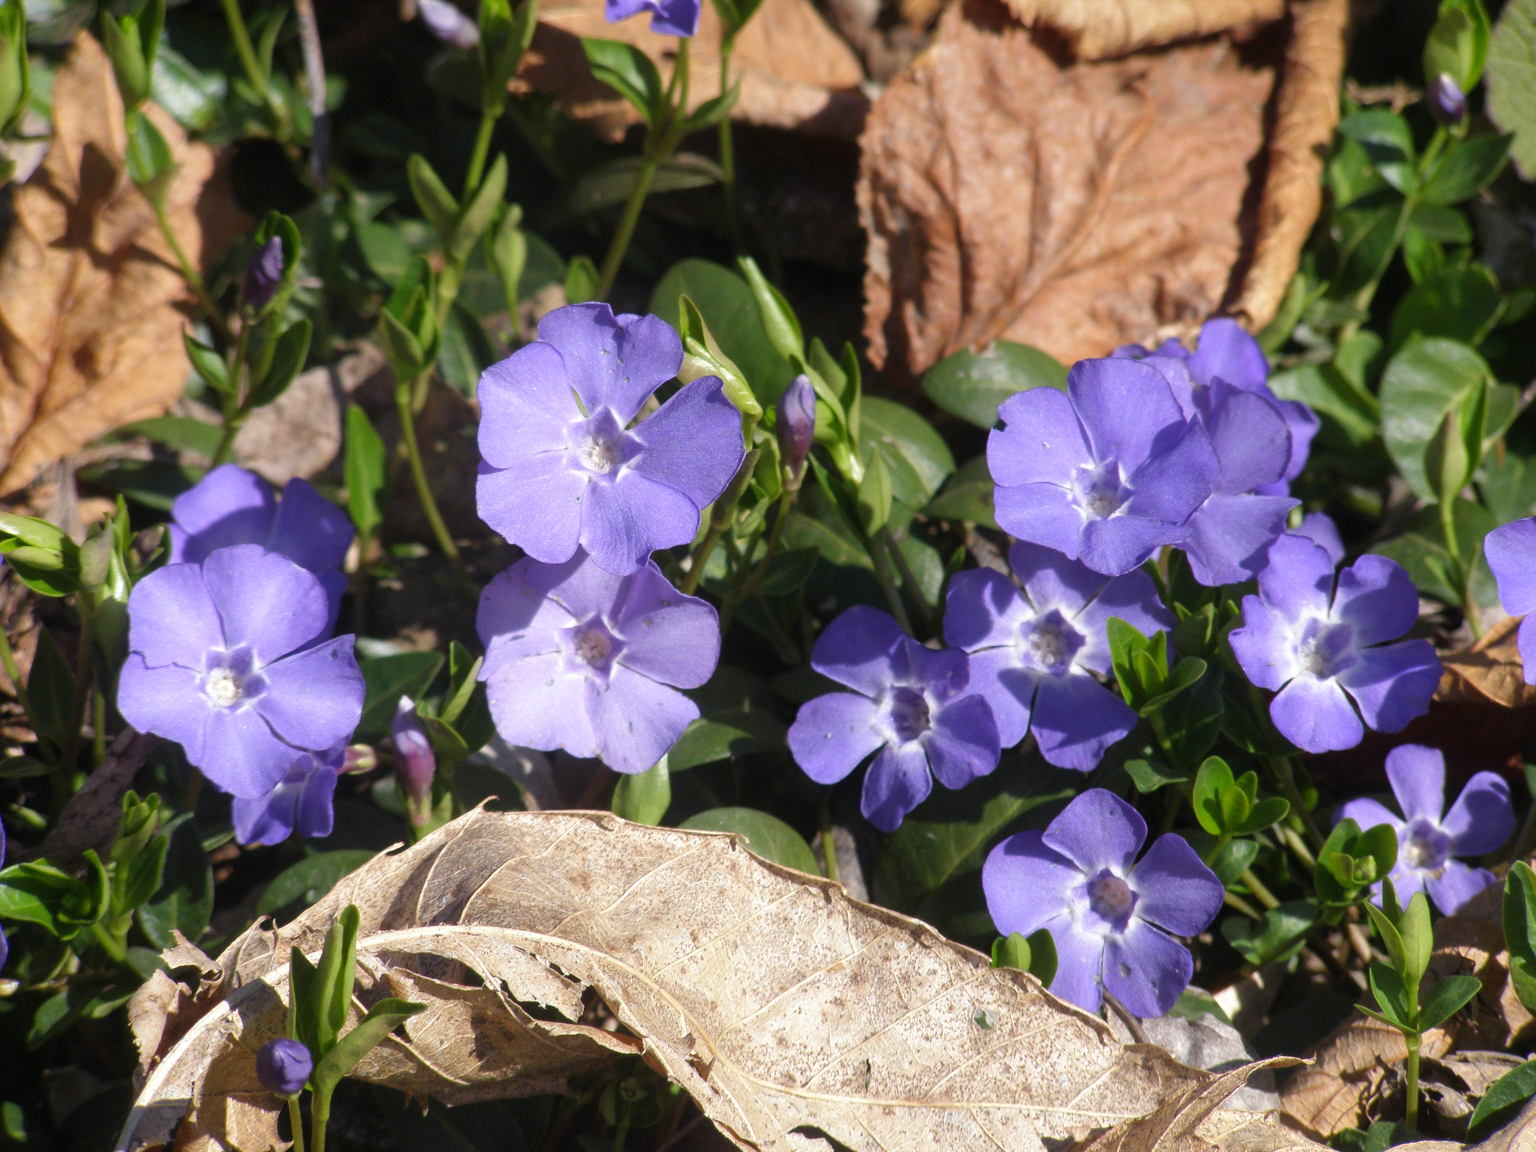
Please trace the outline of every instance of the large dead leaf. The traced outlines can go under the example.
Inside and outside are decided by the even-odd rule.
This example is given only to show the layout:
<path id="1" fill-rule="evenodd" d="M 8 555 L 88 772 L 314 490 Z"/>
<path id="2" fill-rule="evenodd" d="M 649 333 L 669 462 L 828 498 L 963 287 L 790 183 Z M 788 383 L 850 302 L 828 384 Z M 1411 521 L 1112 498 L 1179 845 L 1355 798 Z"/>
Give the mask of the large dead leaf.
<path id="1" fill-rule="evenodd" d="M 832 883 L 761 861 L 730 837 L 642 827 L 597 813 L 478 813 L 457 820 L 405 852 L 373 859 L 297 920 L 277 931 L 255 926 L 223 953 L 214 983 L 176 994 L 163 979 L 142 994 L 171 1014 L 139 1029 L 146 1082 L 118 1146 L 125 1150 L 161 1140 L 184 1115 L 177 1147 L 263 1147 L 275 1137 L 276 1100 L 261 1092 L 254 1071 L 254 1050 L 282 1028 L 290 945 L 314 954 L 326 928 L 348 902 L 360 906 L 360 1006 L 385 995 L 409 996 L 429 1006 L 357 1068 L 357 1076 L 449 1103 L 559 1089 L 570 1075 L 621 1052 L 638 1052 L 689 1092 L 703 1112 L 740 1147 L 890 1149 L 1038 1149 L 1151 1113 L 1170 1095 L 1205 1104 L 1236 1085 L 1186 1067 L 1153 1046 L 1119 1044 L 1102 1023 L 1053 998 L 1024 973 L 991 969 L 983 956 L 942 939 L 923 923 L 850 899 Z M 599 1027 L 587 997 L 595 993 L 622 1031 Z"/>
<path id="2" fill-rule="evenodd" d="M 859 86 L 865 77 L 855 54 L 826 24 L 809 0 L 767 0 L 738 38 L 732 62 L 732 77 L 740 79 L 741 93 L 732 111 L 734 120 L 852 139 L 861 129 L 869 102 Z M 615 139 L 640 119 L 633 109 L 590 75 L 579 37 L 618 39 L 639 47 L 661 66 L 664 77 L 669 77 L 678 39 L 651 32 L 646 16 L 611 24 L 604 19 L 602 7 L 584 0 L 559 0 L 541 6 L 539 27 L 521 72 L 521 83 L 558 96 L 563 110 Z M 718 19 L 712 4 L 703 5 L 698 33 L 690 43 L 690 107 L 719 94 Z"/>
<path id="3" fill-rule="evenodd" d="M 105 431 L 164 411 L 183 390 L 188 370 L 181 337 L 191 298 L 146 200 L 125 176 L 123 112 L 109 63 L 97 42 L 82 33 L 54 80 L 53 141 L 44 164 L 14 197 L 14 218 L 0 261 L 0 479 L 0 494 L 28 484 L 44 464 L 70 453 Z M 235 233 L 239 217 L 221 181 L 214 180 L 215 156 L 207 146 L 188 143 L 179 128 L 156 109 L 148 110 L 181 166 L 168 193 L 168 217 L 190 261 L 198 265 Z"/>
<path id="4" fill-rule="evenodd" d="M 1005 0 L 1023 24 L 1050 27 L 1064 36 L 1078 59 L 1097 59 L 1178 40 L 1203 36 L 1255 22 L 1273 20 L 1284 14 L 1286 0 Z"/>
<path id="5" fill-rule="evenodd" d="M 1470 649 L 1445 654 L 1442 659 L 1444 674 L 1437 690 L 1437 698 L 1443 701 L 1491 703 L 1507 708 L 1528 708 L 1536 704 L 1536 688 L 1526 683 L 1522 660 L 1516 643 L 1520 619 L 1507 617 L 1487 630 Z"/>
<path id="6" fill-rule="evenodd" d="M 1110 61 L 1064 59 L 1053 53 L 1054 35 L 1018 26 L 999 0 L 967 0 L 946 12 L 933 45 L 875 103 L 865 132 L 858 204 L 869 241 L 865 328 L 873 360 L 898 372 L 918 373 L 948 354 L 1004 337 L 1040 346 L 1065 361 L 1102 354 L 1130 340 L 1192 329 L 1226 304 L 1260 326 L 1272 316 L 1317 209 L 1316 167 L 1334 116 L 1309 94 L 1326 87 L 1330 102 L 1342 65 L 1342 48 L 1327 45 L 1316 11 L 1342 12 L 1343 0 L 1298 4 L 1294 20 L 1243 43 L 1221 36 Z M 1276 140 L 1266 152 L 1266 128 L 1273 118 Z"/>

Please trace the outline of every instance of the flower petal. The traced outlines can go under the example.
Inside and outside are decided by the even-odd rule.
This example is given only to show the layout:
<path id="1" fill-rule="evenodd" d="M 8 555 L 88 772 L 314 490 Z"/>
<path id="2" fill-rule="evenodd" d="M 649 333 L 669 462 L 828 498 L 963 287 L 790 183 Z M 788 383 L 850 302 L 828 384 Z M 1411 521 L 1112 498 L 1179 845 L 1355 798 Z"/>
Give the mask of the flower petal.
<path id="1" fill-rule="evenodd" d="M 1091 1013 L 1097 1013 L 1102 1002 L 1103 979 L 1106 945 L 1106 937 L 1080 930 L 1068 915 L 1063 914 L 1042 925 L 1050 931 L 1057 952 L 1058 966 L 1049 988 L 1052 994 Z"/>
<path id="2" fill-rule="evenodd" d="M 546 751 L 561 748 L 577 757 L 592 757 L 598 754 L 598 740 L 593 724 L 598 687 L 588 676 L 569 673 L 558 653 L 505 662 L 486 678 L 488 705 L 498 732 L 508 744 Z"/>
<path id="3" fill-rule="evenodd" d="M 1340 806 L 1336 814 L 1336 820 L 1353 819 L 1361 830 L 1385 824 L 1393 828 L 1400 838 L 1405 823 L 1403 819 L 1375 799 L 1365 797 L 1351 800 Z"/>
<path id="4" fill-rule="evenodd" d="M 607 303 L 585 303 L 563 307 L 547 314 L 539 324 L 539 339 L 555 346 L 564 360 L 567 376 L 590 412 L 603 405 L 611 409 L 623 425 L 635 418 L 645 400 L 662 384 L 676 375 L 682 360 L 682 344 L 676 332 L 659 317 L 628 314 L 615 315 Z"/>
<path id="5" fill-rule="evenodd" d="M 866 758 L 886 743 L 886 737 L 875 727 L 880 708 L 873 700 L 851 693 L 832 693 L 811 699 L 801 706 L 787 736 L 789 746 L 796 762 L 812 780 L 822 784 L 830 784 L 844 779 Z"/>
<path id="6" fill-rule="evenodd" d="M 1106 868 L 1122 876 L 1130 870 L 1133 859 L 1145 840 L 1147 830 L 1145 821 L 1137 811 L 1117 795 L 1104 789 L 1095 788 L 1085 791 L 1072 800 L 1050 824 L 1043 835 L 1044 844 L 1073 862 L 1085 876 L 1091 876 Z"/>
<path id="7" fill-rule="evenodd" d="M 633 439 L 644 447 L 631 465 L 635 470 L 686 495 L 701 510 L 721 494 L 742 463 L 745 454 L 741 438 L 741 414 L 725 396 L 721 382 L 715 377 L 704 377 L 688 383 L 633 429 Z"/>
<path id="8" fill-rule="evenodd" d="M 482 520 L 509 542 L 518 545 L 533 558 L 549 565 L 567 562 L 577 551 L 584 497 L 591 486 L 588 479 L 570 468 L 563 453 L 551 453 L 530 459 L 517 469 L 499 470 L 482 461 L 476 480 L 476 508 Z"/>
<path id="9" fill-rule="evenodd" d="M 569 427 L 581 417 L 563 356 L 551 344 L 536 342 L 524 346 L 507 358 L 489 367 L 481 376 L 477 390 L 481 413 L 477 439 L 481 456 L 493 469 L 520 469 L 542 454 L 555 453 L 565 457 Z"/>
<path id="10" fill-rule="evenodd" d="M 1182 545 L 1190 561 L 1196 580 L 1207 588 L 1240 583 L 1252 578 L 1267 562 L 1268 549 L 1284 529 L 1287 512 L 1300 502 L 1290 497 L 1266 496 L 1247 492 L 1234 495 L 1213 494 L 1191 518 L 1187 525 L 1188 537 Z"/>
<path id="11" fill-rule="evenodd" d="M 253 708 L 268 721 L 279 736 L 296 747 L 320 752 L 351 737 L 360 718 L 365 694 L 364 681 L 356 661 L 353 636 L 347 634 L 276 661 L 265 669 L 268 690 L 254 701 Z"/>
<path id="12" fill-rule="evenodd" d="M 182 745 L 191 763 L 206 759 L 204 748 L 208 715 L 214 707 L 201 691 L 199 671 L 175 665 L 149 666 L 141 655 L 135 652 L 128 655 L 119 676 L 116 704 L 124 719 L 138 731 L 158 735 Z"/>
<path id="13" fill-rule="evenodd" d="M 170 563 L 201 563 L 212 550 L 239 544 L 265 542 L 271 527 L 276 506 L 276 497 L 271 485 L 254 473 L 231 463 L 214 468 L 197 484 L 177 497 L 172 504 L 173 530 Z"/>
<path id="14" fill-rule="evenodd" d="M 1090 442 L 1096 461 L 1117 461 L 1128 475 L 1150 457 L 1154 443 L 1170 425 L 1183 425 L 1186 421 L 1164 377 L 1154 369 L 1134 360 L 1114 357 L 1079 361 L 1068 372 L 1068 395 Z"/>
<path id="15" fill-rule="evenodd" d="M 1269 549 L 1266 566 L 1258 575 L 1260 595 L 1265 603 L 1288 619 L 1298 621 L 1308 615 L 1323 616 L 1330 610 L 1334 585 L 1334 565 L 1325 550 L 1306 538 L 1284 533 Z"/>
<path id="16" fill-rule="evenodd" d="M 1334 751 L 1353 747 L 1361 741 L 1364 731 L 1361 721 L 1339 684 L 1332 679 L 1321 680 L 1302 674 L 1284 686 L 1270 703 L 1270 715 L 1279 733 L 1300 748 L 1312 752 Z"/>
<path id="17" fill-rule="evenodd" d="M 1076 560 L 1081 553 L 1084 529 L 1088 521 L 1081 506 L 1064 486 L 1053 482 L 1039 482 L 1008 487 L 1000 485 L 994 490 L 994 512 L 998 525 L 1016 538 L 1054 550 Z"/>
<path id="18" fill-rule="evenodd" d="M 1188 357 L 1189 370 L 1196 380 L 1205 385 L 1218 378 L 1237 388 L 1248 391 L 1267 390 L 1268 368 L 1264 355 L 1256 339 L 1242 328 L 1238 322 L 1229 318 L 1215 318 L 1205 322 L 1201 329 L 1195 351 Z"/>
<path id="19" fill-rule="evenodd" d="M 156 667 L 175 664 L 201 672 L 208 651 L 225 647 L 223 625 L 205 583 L 200 564 L 184 563 L 168 565 L 145 576 L 133 589 L 129 598 L 129 649 L 143 658 L 145 665 Z"/>
<path id="20" fill-rule="evenodd" d="M 1032 727 L 1042 758 L 1056 767 L 1085 772 L 1097 767 L 1109 746 L 1128 735 L 1136 726 L 1137 714 L 1122 700 L 1085 673 L 1070 673 L 1064 676 L 1040 676 L 1036 693 Z"/>
<path id="21" fill-rule="evenodd" d="M 970 691 L 983 697 L 991 708 L 1001 748 L 1010 748 L 1021 741 L 1028 732 L 1033 701 L 1039 676 L 1035 671 L 1017 665 L 1012 648 L 993 648 L 974 653 L 970 657 Z"/>
<path id="22" fill-rule="evenodd" d="M 315 576 L 286 557 L 254 545 L 243 545 L 214 551 L 203 564 L 203 579 L 221 620 L 227 648 L 248 644 L 260 664 L 266 665 L 322 636 L 330 619 L 329 597 Z"/>
<path id="23" fill-rule="evenodd" d="M 1452 838 L 1454 855 L 1465 856 L 1483 855 L 1499 850 L 1514 832 L 1515 820 L 1508 782 L 1495 773 L 1484 771 L 1472 775 L 1441 824 L 1441 828 Z"/>
<path id="24" fill-rule="evenodd" d="M 1425 883 L 1430 898 L 1441 913 L 1447 915 L 1455 913 L 1495 882 L 1495 877 L 1489 870 L 1470 866 L 1453 860 L 1449 862 L 1438 876 L 1430 876 Z"/>
<path id="25" fill-rule="evenodd" d="M 1129 880 L 1138 897 L 1136 915 L 1176 935 L 1193 936 L 1207 930 L 1221 909 L 1226 892 L 1221 882 L 1183 837 L 1170 833 L 1159 836 L 1130 873 Z"/>
<path id="26" fill-rule="evenodd" d="M 286 556 L 302 567 L 317 573 L 338 570 L 342 567 L 355 534 L 353 526 L 345 513 L 304 480 L 295 478 L 285 486 L 266 546 Z"/>
<path id="27" fill-rule="evenodd" d="M 1352 626 L 1357 646 L 1364 647 L 1395 639 L 1403 635 L 1418 619 L 1418 594 L 1402 565 L 1385 557 L 1367 554 L 1358 558 L 1353 565 L 1340 571 L 1333 606 L 1334 617 Z"/>
<path id="28" fill-rule="evenodd" d="M 1484 542 L 1484 553 L 1497 585 L 1500 600 L 1506 612 L 1513 616 L 1523 616 L 1536 611 L 1536 518 L 1527 518 L 1498 527 L 1488 533 Z"/>
<path id="29" fill-rule="evenodd" d="M 270 792 L 284 777 L 293 763 L 295 749 L 281 741 L 255 709 L 250 707 L 235 709 L 212 707 L 207 710 L 207 723 L 201 759 L 193 759 L 189 751 L 188 759 L 217 787 L 239 798 L 255 798 Z"/>
<path id="30" fill-rule="evenodd" d="M 973 694 L 954 700 L 940 710 L 934 718 L 934 725 L 926 743 L 929 762 L 932 771 L 942 785 L 950 789 L 959 789 L 976 779 L 989 774 L 997 767 L 1000 751 L 997 729 L 989 704 L 982 696 Z"/>
<path id="31" fill-rule="evenodd" d="M 1025 831 L 1009 837 L 990 850 L 982 869 L 982 885 L 989 913 L 999 933 L 1029 936 L 1054 917 L 1064 914 L 1070 908 L 1069 891 L 1083 882 L 1082 874 L 1066 859 L 1044 845 L 1039 831 Z"/>
<path id="32" fill-rule="evenodd" d="M 814 644 L 811 663 L 815 670 L 837 682 L 872 697 L 878 695 L 891 685 L 893 661 L 905 635 L 900 626 L 889 614 L 869 606 L 859 605 L 845 610 L 825 628 Z"/>
<path id="33" fill-rule="evenodd" d="M 988 467 L 995 484 L 1005 487 L 1041 482 L 1063 485 L 1069 482 L 1075 469 L 1093 463 L 1091 450 L 1081 424 L 1067 395 L 1053 388 L 1038 387 L 1014 395 L 1000 404 L 999 413 L 1005 427 L 990 433 L 987 446 Z"/>
<path id="34" fill-rule="evenodd" d="M 698 706 L 684 694 L 620 665 L 613 669 L 606 691 L 597 694 L 593 723 L 602 760 L 616 771 L 632 774 L 646 771 L 664 756 L 699 713 Z"/>
<path id="35" fill-rule="evenodd" d="M 1282 611 L 1271 607 L 1257 596 L 1243 597 L 1242 608 L 1243 625 L 1229 633 L 1228 638 L 1234 655 L 1243 672 L 1256 687 L 1277 691 L 1301 672 L 1297 655 L 1297 641 L 1291 619 Z"/>
<path id="36" fill-rule="evenodd" d="M 866 819 L 882 832 L 890 833 L 900 826 L 904 816 L 920 804 L 932 790 L 932 779 L 926 754 L 920 746 L 914 744 L 901 748 L 886 746 L 875 758 L 866 774 L 861 795 L 861 810 Z"/>
<path id="37" fill-rule="evenodd" d="M 973 569 L 957 573 L 950 579 L 945 602 L 944 635 L 948 643 L 972 652 L 1008 643 L 1013 637 L 1018 617 L 1027 610 L 1022 596 L 1016 586 L 1000 573 L 989 569 Z"/>
<path id="38" fill-rule="evenodd" d="M 714 608 L 704 600 L 678 592 L 652 563 L 634 573 L 624 584 L 624 601 L 614 609 L 614 631 L 625 644 L 617 662 L 655 681 L 680 688 L 698 688 L 708 680 L 717 666 L 720 648 L 719 620 Z"/>
<path id="39" fill-rule="evenodd" d="M 1428 640 L 1407 640 L 1361 651 L 1355 664 L 1341 673 L 1337 679 L 1355 700 L 1368 726 L 1377 731 L 1391 733 L 1399 731 L 1411 721 L 1426 712 L 1442 674 L 1442 665 Z"/>
<path id="40" fill-rule="evenodd" d="M 1133 917 L 1122 936 L 1107 938 L 1103 967 L 1103 986 L 1133 1014 L 1146 1017 L 1165 1015 L 1189 983 L 1193 973 L 1193 960 L 1187 948 L 1148 923 Z"/>
<path id="41" fill-rule="evenodd" d="M 1443 754 L 1439 750 L 1420 745 L 1407 744 L 1393 748 L 1386 756 L 1385 771 L 1392 790 L 1406 821 L 1421 818 L 1438 826 L 1444 811 L 1445 764 Z"/>
<path id="42" fill-rule="evenodd" d="M 600 568 L 624 576 L 647 563 L 653 551 L 691 542 L 699 527 L 699 508 L 684 493 L 635 471 L 623 471 L 611 484 L 593 483 L 587 487 L 586 504 L 581 523 L 581 544 Z"/>
<path id="43" fill-rule="evenodd" d="M 1088 520 L 1083 529 L 1078 557 L 1090 569 L 1109 576 L 1118 576 L 1130 572 L 1148 559 L 1160 546 L 1177 542 L 1184 534 L 1181 526 L 1133 515 L 1119 515 L 1101 520 Z"/>

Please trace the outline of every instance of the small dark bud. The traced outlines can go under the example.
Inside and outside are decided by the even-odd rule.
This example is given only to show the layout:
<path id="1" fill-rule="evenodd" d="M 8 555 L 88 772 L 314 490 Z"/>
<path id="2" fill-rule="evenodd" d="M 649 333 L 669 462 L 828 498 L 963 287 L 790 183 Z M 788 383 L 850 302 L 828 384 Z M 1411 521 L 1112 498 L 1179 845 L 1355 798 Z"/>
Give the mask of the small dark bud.
<path id="1" fill-rule="evenodd" d="M 1448 73 L 1441 73 L 1432 82 L 1426 94 L 1429 110 L 1436 120 L 1449 127 L 1457 126 L 1465 119 L 1467 111 L 1466 96 L 1453 78 Z"/>
<path id="2" fill-rule="evenodd" d="M 245 305 L 256 311 L 260 311 L 271 301 L 281 283 L 284 272 L 284 253 L 281 240 L 274 236 L 264 244 L 253 257 L 242 280 L 242 295 Z"/>
<path id="3" fill-rule="evenodd" d="M 815 428 L 815 394 L 809 378 L 802 374 L 796 376 L 781 396 L 777 405 L 777 433 L 785 477 L 794 486 L 798 487 L 813 440 Z"/>
<path id="4" fill-rule="evenodd" d="M 479 44 L 479 29 L 460 8 L 446 0 L 418 0 L 417 12 L 423 23 L 435 37 L 454 48 L 464 51 L 474 50 Z"/>
<path id="5" fill-rule="evenodd" d="M 371 745 L 355 744 L 347 747 L 345 752 L 342 766 L 338 771 L 345 774 L 360 774 L 372 771 L 378 767 L 378 756 L 376 751 Z"/>
<path id="6" fill-rule="evenodd" d="M 430 818 L 431 793 L 436 767 L 436 759 L 429 738 L 416 713 L 414 700 L 402 695 L 392 725 L 392 739 L 395 756 L 396 773 L 406 797 L 409 816 L 414 825 L 421 825 Z"/>
<path id="7" fill-rule="evenodd" d="M 267 1043 L 258 1051 L 256 1061 L 258 1078 L 264 1087 L 280 1096 L 293 1096 L 303 1089 L 313 1070 L 313 1059 L 305 1045 L 293 1039 L 277 1039 Z"/>

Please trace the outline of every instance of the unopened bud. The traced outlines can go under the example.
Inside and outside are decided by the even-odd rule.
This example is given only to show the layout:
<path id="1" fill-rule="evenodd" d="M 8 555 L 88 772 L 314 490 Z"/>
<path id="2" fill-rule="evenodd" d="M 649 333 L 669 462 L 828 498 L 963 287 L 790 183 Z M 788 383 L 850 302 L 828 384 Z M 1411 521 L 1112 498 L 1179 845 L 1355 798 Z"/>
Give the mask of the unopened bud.
<path id="1" fill-rule="evenodd" d="M 803 374 L 796 376 L 780 397 L 776 411 L 777 420 L 776 427 L 786 484 L 791 487 L 798 487 L 813 440 L 815 428 L 815 393 L 809 378 Z"/>
<path id="2" fill-rule="evenodd" d="M 429 738 L 416 713 L 414 700 L 402 695 L 392 725 L 392 733 L 397 777 L 406 796 L 409 817 L 413 825 L 423 823 L 430 818 L 431 791 L 436 769 L 436 760 Z"/>
<path id="3" fill-rule="evenodd" d="M 275 1039 L 262 1046 L 256 1057 L 257 1074 L 261 1084 L 270 1091 L 282 1096 L 293 1096 L 303 1089 L 313 1070 L 313 1058 L 305 1045 L 293 1039 Z"/>
<path id="4" fill-rule="evenodd" d="M 1466 96 L 1453 78 L 1447 73 L 1439 73 L 1429 87 L 1426 96 L 1429 110 L 1436 120 L 1450 127 L 1458 125 L 1465 119 L 1467 111 Z"/>
<path id="5" fill-rule="evenodd" d="M 252 309 L 259 312 L 270 302 L 281 284 L 284 272 L 284 252 L 281 239 L 274 236 L 263 245 L 252 258 L 242 280 L 242 296 L 245 304 Z"/>
<path id="6" fill-rule="evenodd" d="M 472 50 L 478 46 L 480 38 L 477 26 L 461 9 L 446 0 L 418 0 L 417 11 L 423 23 L 435 37 L 454 48 L 465 51 Z"/>
<path id="7" fill-rule="evenodd" d="M 345 774 L 359 774 L 371 771 L 378 767 L 378 756 L 376 750 L 370 745 L 357 744 L 346 747 L 342 766 L 338 771 Z"/>

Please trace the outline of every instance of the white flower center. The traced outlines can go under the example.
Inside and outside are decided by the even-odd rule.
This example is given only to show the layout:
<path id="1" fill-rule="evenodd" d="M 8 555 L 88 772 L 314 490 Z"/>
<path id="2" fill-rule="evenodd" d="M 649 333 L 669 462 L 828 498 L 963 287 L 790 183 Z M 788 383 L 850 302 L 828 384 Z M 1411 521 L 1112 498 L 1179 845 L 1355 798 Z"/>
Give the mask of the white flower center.
<path id="1" fill-rule="evenodd" d="M 590 472 L 598 474 L 609 474 L 618 464 L 618 453 L 613 443 L 600 437 L 588 437 L 582 445 L 578 454 L 581 465 Z"/>
<path id="2" fill-rule="evenodd" d="M 1074 659 L 1084 644 L 1084 637 L 1064 618 L 1059 610 L 1053 609 L 1033 621 L 1022 636 L 1022 657 L 1040 670 L 1055 675 L 1064 675 L 1070 671 Z"/>
<path id="3" fill-rule="evenodd" d="M 1303 626 L 1297 646 L 1297 660 L 1300 670 L 1318 679 L 1334 678 L 1356 662 L 1353 630 L 1346 624 L 1329 622 L 1313 617 Z"/>
<path id="4" fill-rule="evenodd" d="M 243 681 L 230 669 L 221 667 L 212 669 L 205 679 L 204 690 L 209 699 L 221 707 L 230 707 L 241 699 L 243 692 Z"/>
<path id="5" fill-rule="evenodd" d="M 1449 858 L 1451 845 L 1450 839 L 1442 830 L 1425 820 L 1420 819 L 1413 822 L 1405 831 L 1401 848 L 1402 857 L 1407 866 L 1417 871 L 1437 873 L 1444 868 Z"/>
<path id="6" fill-rule="evenodd" d="M 907 743 L 918 739 L 929 730 L 931 723 L 929 704 L 922 690 L 903 686 L 892 689 L 886 701 L 886 713 L 891 732 L 898 743 Z"/>
<path id="7" fill-rule="evenodd" d="M 1078 504 L 1090 516 L 1096 519 L 1105 519 L 1115 514 L 1131 497 L 1131 489 L 1124 483 L 1119 465 L 1113 460 L 1097 466 L 1078 468 L 1074 480 Z"/>
<path id="8" fill-rule="evenodd" d="M 1115 931 L 1123 931 L 1127 925 L 1137 898 L 1135 893 L 1124 879 L 1105 868 L 1086 882 L 1086 893 L 1090 912 L 1102 922 L 1104 926 Z"/>

